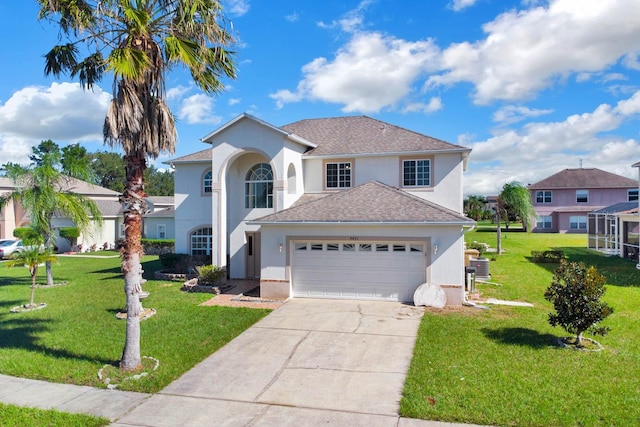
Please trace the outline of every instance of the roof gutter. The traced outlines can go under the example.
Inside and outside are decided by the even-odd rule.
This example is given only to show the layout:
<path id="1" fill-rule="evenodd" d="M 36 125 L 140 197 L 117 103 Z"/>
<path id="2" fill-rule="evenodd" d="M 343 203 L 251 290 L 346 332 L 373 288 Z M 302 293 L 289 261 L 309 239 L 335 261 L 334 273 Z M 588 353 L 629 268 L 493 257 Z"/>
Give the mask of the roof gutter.
<path id="1" fill-rule="evenodd" d="M 475 221 L 426 221 L 400 222 L 378 221 L 319 221 L 315 220 L 309 221 L 273 221 L 251 220 L 246 223 L 252 225 L 326 225 L 349 226 L 367 226 L 383 224 L 393 226 L 422 226 L 426 225 L 433 226 L 452 226 L 475 227 Z"/>

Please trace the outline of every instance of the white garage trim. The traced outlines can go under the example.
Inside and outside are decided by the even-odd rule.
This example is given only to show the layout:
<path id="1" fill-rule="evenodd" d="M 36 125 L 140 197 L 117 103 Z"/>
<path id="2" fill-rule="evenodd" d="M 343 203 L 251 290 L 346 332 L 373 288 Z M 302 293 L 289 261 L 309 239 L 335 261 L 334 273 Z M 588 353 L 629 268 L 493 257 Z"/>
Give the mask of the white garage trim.
<path id="1" fill-rule="evenodd" d="M 411 301 L 416 288 L 427 281 L 427 256 L 430 250 L 429 241 L 383 240 L 317 240 L 292 240 L 290 248 L 292 252 L 291 277 L 294 297 Z"/>

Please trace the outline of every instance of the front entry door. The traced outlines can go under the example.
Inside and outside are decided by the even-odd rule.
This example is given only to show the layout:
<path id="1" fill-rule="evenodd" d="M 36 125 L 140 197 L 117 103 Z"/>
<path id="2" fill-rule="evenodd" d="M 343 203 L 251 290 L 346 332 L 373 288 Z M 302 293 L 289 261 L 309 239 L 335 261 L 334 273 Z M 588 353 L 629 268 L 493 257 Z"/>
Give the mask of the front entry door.
<path id="1" fill-rule="evenodd" d="M 246 278 L 251 279 L 259 279 L 261 266 L 260 249 L 261 241 L 259 232 L 246 232 Z"/>

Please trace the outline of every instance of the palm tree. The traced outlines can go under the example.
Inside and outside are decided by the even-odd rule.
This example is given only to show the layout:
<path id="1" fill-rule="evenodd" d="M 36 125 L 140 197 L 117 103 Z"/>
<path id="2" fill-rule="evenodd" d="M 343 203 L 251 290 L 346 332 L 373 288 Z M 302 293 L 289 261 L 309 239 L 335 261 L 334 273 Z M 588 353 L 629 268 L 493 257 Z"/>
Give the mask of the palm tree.
<path id="1" fill-rule="evenodd" d="M 222 77 L 235 78 L 235 65 L 231 48 L 235 42 L 230 32 L 219 0 L 37 0 L 41 6 L 40 16 L 55 22 L 60 26 L 61 32 L 69 38 L 69 43 L 56 46 L 46 55 L 45 73 L 57 76 L 64 72 L 78 77 L 85 88 L 92 88 L 107 71 L 113 74 L 113 99 L 110 103 L 104 125 L 104 141 L 111 146 L 121 146 L 124 152 L 126 175 L 125 189 L 121 198 L 124 213 L 125 235 L 121 264 L 125 283 L 127 318 L 125 345 L 120 363 L 121 370 L 135 370 L 141 365 L 139 315 L 142 308 L 140 302 L 142 271 L 140 260 L 142 254 L 141 237 L 142 214 L 146 211 L 143 175 L 147 157 L 156 158 L 160 152 L 174 153 L 176 138 L 174 119 L 165 101 L 165 77 L 173 65 L 185 65 L 197 85 L 207 93 L 214 94 L 223 90 Z M 78 60 L 79 44 L 90 52 L 82 61 Z"/>
<path id="2" fill-rule="evenodd" d="M 102 223 L 102 215 L 95 201 L 85 196 L 72 192 L 71 178 L 86 180 L 90 177 L 91 171 L 86 150 L 78 145 L 70 145 L 61 149 L 54 141 L 47 140 L 32 148 L 31 163 L 28 167 L 12 163 L 4 164 L 2 168 L 13 182 L 16 187 L 14 191 L 0 198 L 0 207 L 12 200 L 20 203 L 30 214 L 32 228 L 42 237 L 46 249 L 53 250 L 54 242 L 52 220 L 55 215 L 70 218 L 81 231 L 86 231 L 93 221 Z M 46 285 L 53 285 L 53 275 L 51 262 L 46 262 Z"/>
<path id="3" fill-rule="evenodd" d="M 34 302 L 35 291 L 38 266 L 43 263 L 49 263 L 57 260 L 57 257 L 49 250 L 42 251 L 39 244 L 34 244 L 14 255 L 16 256 L 5 263 L 8 268 L 19 266 L 24 266 L 28 268 L 31 276 L 31 289 L 30 302 L 27 308 L 32 308 L 36 306 Z"/>
<path id="4" fill-rule="evenodd" d="M 523 224 L 525 231 L 529 229 L 532 219 L 537 215 L 533 207 L 529 190 L 516 180 L 508 183 L 504 184 L 503 188 L 497 199 L 496 216 L 497 214 L 497 253 L 502 253 L 501 242 L 501 224 L 503 215 L 508 215 L 508 210 L 520 218 Z"/>
<path id="5" fill-rule="evenodd" d="M 487 202 L 486 197 L 478 195 L 469 195 L 464 201 L 464 211 L 465 215 L 477 221 L 483 219 L 486 209 L 486 204 Z"/>

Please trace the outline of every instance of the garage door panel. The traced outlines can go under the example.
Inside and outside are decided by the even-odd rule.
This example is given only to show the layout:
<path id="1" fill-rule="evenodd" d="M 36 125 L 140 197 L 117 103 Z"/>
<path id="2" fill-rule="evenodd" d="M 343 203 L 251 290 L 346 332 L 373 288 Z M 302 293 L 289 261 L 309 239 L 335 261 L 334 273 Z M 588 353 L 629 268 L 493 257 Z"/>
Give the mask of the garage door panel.
<path id="1" fill-rule="evenodd" d="M 410 245 L 406 243 L 384 243 L 379 245 L 388 249 L 387 251 L 378 251 L 376 242 L 353 245 L 347 248 L 352 250 L 343 250 L 345 244 L 332 241 L 330 245 L 314 242 L 314 247 L 323 249 L 295 251 L 292 262 L 292 275 L 294 296 L 299 297 L 365 299 L 375 299 L 401 301 L 411 301 L 416 288 L 426 280 L 426 259 L 422 251 L 409 251 Z M 327 250 L 328 246 L 333 249 L 339 246 L 340 250 Z M 310 243 L 302 246 L 309 248 L 313 247 Z"/>

